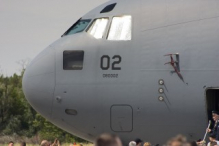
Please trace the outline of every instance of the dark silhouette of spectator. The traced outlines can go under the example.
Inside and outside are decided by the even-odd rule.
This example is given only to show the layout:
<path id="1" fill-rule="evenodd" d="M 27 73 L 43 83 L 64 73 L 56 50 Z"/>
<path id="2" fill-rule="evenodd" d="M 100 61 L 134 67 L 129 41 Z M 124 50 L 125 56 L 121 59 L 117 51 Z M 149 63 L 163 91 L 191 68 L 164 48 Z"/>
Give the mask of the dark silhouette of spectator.
<path id="1" fill-rule="evenodd" d="M 99 136 L 96 140 L 94 146 L 122 146 L 122 143 L 119 137 L 115 135 L 109 134 L 103 134 Z"/>
<path id="2" fill-rule="evenodd" d="M 193 146 L 198 146 L 196 142 L 194 141 L 188 143 L 190 144 L 188 145 Z"/>
<path id="3" fill-rule="evenodd" d="M 136 146 L 141 146 L 143 141 L 140 139 L 138 138 L 134 141 L 136 142 Z"/>
<path id="4" fill-rule="evenodd" d="M 20 145 L 21 146 L 26 146 L 26 143 L 25 142 L 21 142 Z"/>

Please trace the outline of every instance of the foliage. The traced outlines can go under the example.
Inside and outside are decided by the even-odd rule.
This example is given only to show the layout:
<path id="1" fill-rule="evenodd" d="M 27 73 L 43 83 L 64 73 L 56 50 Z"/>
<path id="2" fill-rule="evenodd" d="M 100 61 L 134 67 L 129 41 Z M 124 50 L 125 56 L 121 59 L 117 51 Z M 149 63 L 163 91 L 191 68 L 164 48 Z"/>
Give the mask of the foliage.
<path id="1" fill-rule="evenodd" d="M 14 74 L 13 76 L 9 77 L 4 77 L 2 74 L 0 77 L 0 136 L 7 135 L 17 135 L 26 137 L 30 138 L 35 136 L 37 135 L 39 136 L 41 140 L 46 139 L 52 141 L 56 138 L 63 142 L 85 142 L 85 141 L 70 134 L 60 129 L 49 122 L 34 110 L 29 104 L 25 98 L 24 94 L 22 90 L 22 78 L 24 71 L 24 69 L 21 74 L 21 75 Z"/>

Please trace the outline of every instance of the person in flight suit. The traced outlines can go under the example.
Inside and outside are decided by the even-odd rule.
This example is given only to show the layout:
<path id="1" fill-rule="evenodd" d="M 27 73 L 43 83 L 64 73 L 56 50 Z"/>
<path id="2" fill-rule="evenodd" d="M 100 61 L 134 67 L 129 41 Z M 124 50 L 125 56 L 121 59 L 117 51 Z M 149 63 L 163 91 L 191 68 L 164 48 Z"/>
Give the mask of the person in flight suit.
<path id="1" fill-rule="evenodd" d="M 207 129 L 207 133 L 208 132 L 212 134 L 216 135 L 216 141 L 219 141 L 219 111 L 212 111 L 212 117 L 215 122 L 213 129 Z"/>

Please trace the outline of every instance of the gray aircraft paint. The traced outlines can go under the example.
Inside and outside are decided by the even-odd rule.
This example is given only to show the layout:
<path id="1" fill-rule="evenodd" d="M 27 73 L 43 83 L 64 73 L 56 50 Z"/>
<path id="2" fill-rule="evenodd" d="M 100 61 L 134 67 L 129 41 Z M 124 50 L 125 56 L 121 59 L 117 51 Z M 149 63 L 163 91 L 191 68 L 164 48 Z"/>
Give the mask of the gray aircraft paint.
<path id="1" fill-rule="evenodd" d="M 23 87 L 26 98 L 37 111 L 50 121 L 59 127 L 75 135 L 90 141 L 94 141 L 95 137 L 104 132 L 118 134 L 125 144 L 126 143 L 138 137 L 146 141 L 150 141 L 154 144 L 163 143 L 173 136 L 180 133 L 185 135 L 190 139 L 196 140 L 203 137 L 207 124 L 207 118 L 205 100 L 205 89 L 218 87 L 219 68 L 218 59 L 219 53 L 218 49 L 219 45 L 219 2 L 215 0 L 191 0 L 187 1 L 181 0 L 119 0 L 117 1 L 113 0 L 106 3 L 94 9 L 81 18 L 93 19 L 103 17 L 110 17 L 110 22 L 113 16 L 132 15 L 132 41 L 110 41 L 106 39 L 107 32 L 102 39 L 96 39 L 84 31 L 84 32 L 72 35 L 64 36 L 52 44 L 37 56 L 26 69 L 23 81 Z M 63 50 L 84 50 L 83 70 L 63 70 Z M 100 59 L 103 55 L 107 55 L 111 58 L 115 55 L 120 55 L 123 59 L 119 65 L 122 70 L 102 70 L 100 67 Z M 163 55 L 179 53 L 179 61 L 180 71 L 184 80 L 183 82 L 176 73 L 172 73 L 174 70 L 172 66 L 164 63 L 170 62 L 170 57 Z M 99 13 L 106 5 L 117 2 L 116 7 L 109 13 Z M 77 111 L 77 115 L 66 115 L 65 109 L 73 109 Z M 118 74 L 118 78 L 103 78 L 103 74 Z M 164 79 L 164 86 L 158 83 L 159 79 Z M 158 96 L 163 96 L 165 101 L 159 101 Z M 164 88 L 164 93 L 160 94 L 157 90 Z M 111 26 L 108 23 L 107 30 Z"/>

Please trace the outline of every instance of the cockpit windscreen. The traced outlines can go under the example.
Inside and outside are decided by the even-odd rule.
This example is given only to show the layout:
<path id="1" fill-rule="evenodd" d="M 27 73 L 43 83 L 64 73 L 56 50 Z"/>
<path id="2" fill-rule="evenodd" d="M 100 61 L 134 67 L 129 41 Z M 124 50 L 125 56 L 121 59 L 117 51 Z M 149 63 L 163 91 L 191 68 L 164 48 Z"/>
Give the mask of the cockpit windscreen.
<path id="1" fill-rule="evenodd" d="M 89 23 L 90 23 L 91 19 L 81 19 L 79 20 L 68 29 L 63 35 L 64 36 L 65 35 L 69 35 L 81 32 L 86 28 Z"/>

